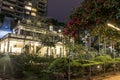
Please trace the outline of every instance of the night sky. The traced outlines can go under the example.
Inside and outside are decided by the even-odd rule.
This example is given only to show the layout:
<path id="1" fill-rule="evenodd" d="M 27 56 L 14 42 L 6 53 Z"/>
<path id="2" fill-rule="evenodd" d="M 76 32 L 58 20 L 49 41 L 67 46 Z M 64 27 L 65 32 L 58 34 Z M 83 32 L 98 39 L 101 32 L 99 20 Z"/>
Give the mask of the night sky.
<path id="1" fill-rule="evenodd" d="M 83 0 L 48 0 L 48 15 L 47 13 L 48 17 L 52 17 L 58 20 L 59 21 L 63 22 L 67 21 L 67 17 L 70 13 L 70 11 L 74 8 L 72 7 L 76 7 L 80 5 L 80 2 Z"/>

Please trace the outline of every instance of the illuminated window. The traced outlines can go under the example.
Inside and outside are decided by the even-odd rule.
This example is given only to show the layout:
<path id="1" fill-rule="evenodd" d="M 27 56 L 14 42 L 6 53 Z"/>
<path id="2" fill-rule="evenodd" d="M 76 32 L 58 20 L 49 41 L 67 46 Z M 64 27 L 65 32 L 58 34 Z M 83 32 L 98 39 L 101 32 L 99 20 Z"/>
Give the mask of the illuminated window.
<path id="1" fill-rule="evenodd" d="M 12 5 L 11 7 L 10 5 L 10 9 L 13 9 Z"/>
<path id="2" fill-rule="evenodd" d="M 27 11 L 26 14 L 30 14 L 31 13 Z"/>
<path id="3" fill-rule="evenodd" d="M 42 25 L 41 22 L 37 22 L 37 26 L 41 26 Z"/>
<path id="4" fill-rule="evenodd" d="M 36 16 L 36 13 L 32 12 L 31 14 L 32 16 Z"/>
<path id="5" fill-rule="evenodd" d="M 32 11 L 36 12 L 38 11 L 34 8 L 32 8 Z"/>
<path id="6" fill-rule="evenodd" d="M 26 9 L 31 11 L 31 6 L 25 6 L 25 10 Z"/>
<path id="7" fill-rule="evenodd" d="M 28 2 L 28 5 L 32 6 L 32 3 L 30 2 Z"/>

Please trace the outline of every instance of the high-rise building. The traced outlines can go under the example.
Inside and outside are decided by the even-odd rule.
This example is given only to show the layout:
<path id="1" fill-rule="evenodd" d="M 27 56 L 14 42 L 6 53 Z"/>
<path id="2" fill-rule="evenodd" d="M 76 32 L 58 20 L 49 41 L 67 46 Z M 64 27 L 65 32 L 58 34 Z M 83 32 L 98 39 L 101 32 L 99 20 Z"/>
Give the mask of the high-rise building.
<path id="1" fill-rule="evenodd" d="M 46 9 L 47 11 L 47 0 L 0 0 L 0 13 L 2 13 L 15 17 L 19 19 L 28 18 L 38 16 L 36 17 L 42 16 L 46 16 L 46 11 L 47 13 Z"/>

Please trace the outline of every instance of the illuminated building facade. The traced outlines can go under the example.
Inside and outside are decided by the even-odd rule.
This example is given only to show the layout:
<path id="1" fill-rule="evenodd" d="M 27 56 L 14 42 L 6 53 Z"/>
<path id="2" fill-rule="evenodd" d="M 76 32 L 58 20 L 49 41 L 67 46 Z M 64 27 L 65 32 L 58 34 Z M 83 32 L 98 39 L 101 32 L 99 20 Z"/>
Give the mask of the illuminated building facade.
<path id="1" fill-rule="evenodd" d="M 46 9 L 47 11 L 47 0 L 0 0 L 0 13 L 8 14 L 15 17 L 19 19 L 28 18 L 38 16 L 36 17 L 41 16 L 46 16 L 46 11 L 47 13 Z"/>
<path id="2" fill-rule="evenodd" d="M 5 53 L 3 52 L 7 52 L 13 54 L 28 53 L 33 54 L 37 54 L 41 56 L 48 56 L 61 57 L 59 56 L 63 57 L 66 56 L 66 51 L 63 40 L 64 40 L 63 37 L 62 33 L 57 32 L 61 30 L 55 30 L 53 27 L 39 21 L 38 20 L 35 24 L 34 21 L 28 20 L 25 21 L 17 23 L 19 24 L 13 29 L 13 33 L 10 33 L 3 37 L 0 42 L 0 52 Z M 34 24 L 31 23 L 33 22 Z"/>

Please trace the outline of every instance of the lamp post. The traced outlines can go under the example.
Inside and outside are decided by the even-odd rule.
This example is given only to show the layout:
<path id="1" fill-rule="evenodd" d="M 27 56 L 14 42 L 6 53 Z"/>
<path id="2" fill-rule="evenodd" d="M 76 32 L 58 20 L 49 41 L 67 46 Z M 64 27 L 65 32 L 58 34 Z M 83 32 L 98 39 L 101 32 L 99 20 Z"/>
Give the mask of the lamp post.
<path id="1" fill-rule="evenodd" d="M 117 27 L 112 24 L 108 23 L 107 25 L 112 28 L 117 29 L 115 30 L 120 31 L 120 28 Z M 113 54 L 113 58 L 115 59 L 115 50 L 112 50 Z M 114 72 L 115 70 L 116 64 L 114 62 L 113 68 L 114 66 Z"/>
<path id="2" fill-rule="evenodd" d="M 71 52 L 71 51 L 69 46 L 69 51 L 68 54 L 69 52 L 68 57 L 68 80 L 71 80 L 71 69 L 70 62 L 73 57 L 75 57 L 76 53 L 77 52 Z M 70 45 L 71 43 L 74 44 L 74 40 L 73 42 L 69 36 L 69 43 L 68 43 L 70 47 Z M 75 45 L 71 45 L 73 46 Z"/>
<path id="3" fill-rule="evenodd" d="M 60 57 L 63 57 L 64 55 L 64 44 L 62 38 L 63 40 L 62 36 L 62 32 L 61 34 L 62 30 L 60 28 L 58 31 L 58 35 L 57 36 L 59 37 L 59 41 L 63 44 L 61 44 L 60 53 Z"/>
<path id="4" fill-rule="evenodd" d="M 49 44 L 50 50 L 50 56 L 52 51 L 51 50 L 51 46 L 53 43 L 52 44 L 53 40 L 53 35 L 52 37 L 51 35 L 52 39 L 50 38 L 51 39 Z M 53 25 L 50 25 L 49 28 L 50 33 L 49 34 L 53 31 Z M 53 54 L 52 56 L 54 56 Z"/>
<path id="5" fill-rule="evenodd" d="M 69 63 L 68 68 L 68 80 L 71 80 L 71 72 L 70 61 L 71 57 L 70 52 L 69 50 L 69 55 L 68 60 L 69 58 L 69 62 L 68 65 Z"/>
<path id="6" fill-rule="evenodd" d="M 71 80 L 71 74 L 70 76 L 71 71 L 70 64 L 70 57 L 71 59 L 70 55 L 71 57 L 70 52 L 71 52 L 70 49 L 70 41 L 71 43 L 70 39 L 70 35 L 68 38 L 68 43 L 67 43 L 69 47 L 68 48 L 68 80 Z"/>

